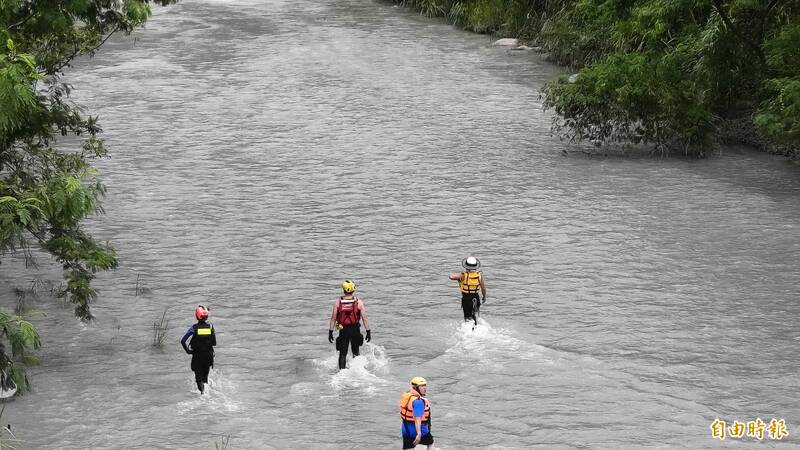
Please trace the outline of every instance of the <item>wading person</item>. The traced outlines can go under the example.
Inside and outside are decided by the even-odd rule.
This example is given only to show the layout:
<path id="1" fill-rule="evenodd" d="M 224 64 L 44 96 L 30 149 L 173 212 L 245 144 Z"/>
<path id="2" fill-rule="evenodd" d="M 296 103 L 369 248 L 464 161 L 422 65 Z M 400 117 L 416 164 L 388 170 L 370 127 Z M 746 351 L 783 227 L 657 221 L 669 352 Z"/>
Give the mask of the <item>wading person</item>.
<path id="1" fill-rule="evenodd" d="M 208 376 L 210 369 L 214 364 L 214 347 L 216 344 L 216 338 L 215 331 L 212 325 L 207 322 L 209 313 L 206 307 L 199 305 L 195 311 L 197 323 L 189 327 L 181 340 L 181 344 L 186 352 L 192 355 L 191 365 L 191 369 L 194 373 L 197 386 L 202 395 L 204 392 L 204 386 L 208 381 Z M 189 342 L 187 346 L 187 339 Z"/>
<path id="2" fill-rule="evenodd" d="M 360 324 L 362 320 L 366 331 L 366 341 L 370 343 L 371 333 L 365 308 L 362 300 L 355 297 L 356 284 L 350 280 L 346 280 L 341 284 L 343 295 L 337 298 L 334 304 L 329 325 L 328 341 L 334 343 L 333 332 L 335 327 L 339 329 L 339 334 L 336 340 L 336 349 L 339 353 L 338 365 L 340 370 L 346 368 L 346 358 L 349 346 L 354 357 L 359 355 L 359 347 L 363 344 L 364 338 L 360 331 Z"/>
<path id="3" fill-rule="evenodd" d="M 483 277 L 482 272 L 478 270 L 480 267 L 480 262 L 475 256 L 469 256 L 462 261 L 462 267 L 466 270 L 463 272 L 450 274 L 449 279 L 458 281 L 460 290 L 462 295 L 462 308 L 465 322 L 472 319 L 477 326 L 477 314 L 482 303 L 486 301 L 486 290 Z M 481 295 L 477 294 L 480 290 Z"/>
<path id="4" fill-rule="evenodd" d="M 414 448 L 419 444 L 426 445 L 428 450 L 434 450 L 433 444 L 434 440 L 431 431 L 430 406 L 428 401 L 425 397 L 427 390 L 427 383 L 425 379 L 421 377 L 414 377 L 411 381 L 411 389 L 403 393 L 399 402 L 400 412 L 402 423 L 402 427 L 403 449 L 410 449 Z"/>

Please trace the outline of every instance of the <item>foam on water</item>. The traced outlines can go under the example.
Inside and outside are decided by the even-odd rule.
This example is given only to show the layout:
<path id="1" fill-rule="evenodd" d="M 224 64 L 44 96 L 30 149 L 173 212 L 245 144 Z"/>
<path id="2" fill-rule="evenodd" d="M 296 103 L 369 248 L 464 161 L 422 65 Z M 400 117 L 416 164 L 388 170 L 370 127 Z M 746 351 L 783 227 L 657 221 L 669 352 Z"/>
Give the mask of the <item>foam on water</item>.
<path id="1" fill-rule="evenodd" d="M 479 360 L 481 364 L 491 364 L 495 362 L 494 355 L 520 359 L 535 360 L 544 362 L 553 359 L 544 356 L 553 351 L 544 347 L 526 342 L 513 336 L 511 330 L 500 328 L 493 328 L 489 322 L 479 317 L 476 327 L 472 322 L 463 322 L 456 326 L 450 340 L 451 346 L 444 352 L 447 356 L 475 358 Z"/>
<path id="2" fill-rule="evenodd" d="M 187 377 L 185 384 L 192 398 L 176 404 L 179 414 L 193 413 L 199 408 L 206 408 L 210 407 L 222 409 L 231 412 L 239 411 L 239 404 L 232 398 L 237 389 L 225 376 L 223 371 L 212 369 L 209 375 L 208 382 L 205 387 L 204 394 L 200 395 L 193 377 Z"/>
<path id="3" fill-rule="evenodd" d="M 212 4 L 215 5 L 238 6 L 246 6 L 251 7 L 260 5 L 264 3 L 264 0 L 203 0 L 198 3 Z"/>
<path id="4" fill-rule="evenodd" d="M 326 358 L 314 360 L 314 364 L 321 369 L 327 382 L 336 392 L 340 392 L 351 389 L 358 389 L 369 394 L 374 393 L 381 386 L 385 385 L 389 382 L 382 377 L 389 373 L 388 367 L 390 360 L 383 347 L 373 344 L 366 343 L 361 348 L 361 354 L 354 358 L 348 356 L 347 368 L 338 371 L 338 352 Z"/>
<path id="5" fill-rule="evenodd" d="M 89 77 L 99 77 L 121 73 L 136 74 L 143 78 L 152 79 L 156 75 L 165 73 L 169 73 L 187 76 L 191 75 L 184 67 L 166 58 L 148 55 L 145 59 L 144 57 L 138 59 L 122 62 L 116 65 L 96 68 L 93 69 L 92 73 L 87 73 L 82 76 Z"/>

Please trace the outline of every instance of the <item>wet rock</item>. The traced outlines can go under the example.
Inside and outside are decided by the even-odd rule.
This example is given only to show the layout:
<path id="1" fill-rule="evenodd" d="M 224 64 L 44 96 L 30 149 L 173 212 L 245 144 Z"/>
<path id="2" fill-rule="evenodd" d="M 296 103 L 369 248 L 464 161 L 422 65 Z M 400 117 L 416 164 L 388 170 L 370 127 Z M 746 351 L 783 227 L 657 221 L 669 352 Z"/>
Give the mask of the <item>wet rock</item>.
<path id="1" fill-rule="evenodd" d="M 524 45 L 520 45 L 516 47 L 514 47 L 510 50 L 520 51 L 523 51 L 532 50 L 532 48 L 528 46 Z"/>
<path id="2" fill-rule="evenodd" d="M 568 82 L 570 83 L 574 83 L 577 81 L 578 77 L 578 75 L 580 74 L 576 73 L 571 75 L 568 77 Z"/>
<path id="3" fill-rule="evenodd" d="M 512 38 L 503 38 L 496 41 L 491 45 L 494 46 L 499 46 L 516 47 L 520 45 L 518 39 Z"/>

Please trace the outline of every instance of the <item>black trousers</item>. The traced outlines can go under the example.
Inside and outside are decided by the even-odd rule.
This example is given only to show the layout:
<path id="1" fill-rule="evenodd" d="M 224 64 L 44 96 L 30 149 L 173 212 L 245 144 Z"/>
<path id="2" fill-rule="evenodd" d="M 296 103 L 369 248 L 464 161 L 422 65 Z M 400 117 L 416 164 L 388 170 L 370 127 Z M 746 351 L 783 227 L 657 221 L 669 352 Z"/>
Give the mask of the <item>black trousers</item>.
<path id="1" fill-rule="evenodd" d="M 417 447 L 412 443 L 416 435 L 413 437 L 403 436 L 403 450 L 409 449 L 413 449 Z M 422 436 L 419 445 L 433 445 L 434 441 L 432 434 L 429 433 Z"/>
<path id="2" fill-rule="evenodd" d="M 195 375 L 196 382 L 201 383 L 208 383 L 208 375 L 211 367 L 213 367 L 214 361 L 214 357 L 213 353 L 207 352 L 196 352 L 192 354 L 191 368 Z"/>
<path id="3" fill-rule="evenodd" d="M 348 348 L 349 346 L 354 357 L 359 355 L 359 348 L 363 343 L 364 338 L 360 331 L 360 325 L 352 325 L 350 326 L 346 326 L 340 331 L 336 341 L 336 348 L 339 352 L 339 359 L 338 361 L 339 369 L 344 369 L 346 366 L 346 359 Z"/>
<path id="4" fill-rule="evenodd" d="M 477 325 L 477 320 L 476 316 L 479 311 L 480 307 L 480 298 L 478 293 L 462 293 L 462 308 L 464 316 L 465 321 L 472 319 Z"/>

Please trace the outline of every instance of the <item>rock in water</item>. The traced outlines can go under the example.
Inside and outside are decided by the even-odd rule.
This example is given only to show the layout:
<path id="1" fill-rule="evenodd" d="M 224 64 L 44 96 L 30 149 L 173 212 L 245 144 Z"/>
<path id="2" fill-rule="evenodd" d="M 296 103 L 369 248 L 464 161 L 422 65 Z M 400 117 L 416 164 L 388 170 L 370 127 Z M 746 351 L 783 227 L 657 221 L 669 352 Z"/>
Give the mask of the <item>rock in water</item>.
<path id="1" fill-rule="evenodd" d="M 496 41 L 491 45 L 494 46 L 506 46 L 515 47 L 519 45 L 519 40 L 514 38 L 503 38 Z"/>

